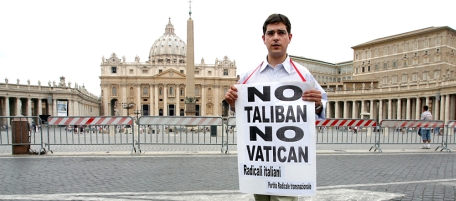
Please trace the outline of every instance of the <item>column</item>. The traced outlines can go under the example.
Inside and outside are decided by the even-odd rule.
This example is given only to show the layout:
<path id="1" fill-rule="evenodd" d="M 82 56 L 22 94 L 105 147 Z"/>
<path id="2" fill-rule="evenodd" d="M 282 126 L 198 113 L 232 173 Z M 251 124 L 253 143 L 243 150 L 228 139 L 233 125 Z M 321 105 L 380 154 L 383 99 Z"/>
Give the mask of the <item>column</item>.
<path id="1" fill-rule="evenodd" d="M 142 110 L 141 100 L 142 100 L 141 90 L 141 86 L 140 84 L 136 84 L 136 92 L 137 90 L 136 99 L 136 108 L 133 110 Z"/>
<path id="2" fill-rule="evenodd" d="M 332 108 L 330 103 L 332 102 L 328 101 L 327 100 L 326 111 L 326 118 L 332 118 L 331 113 L 332 115 Z"/>
<path id="3" fill-rule="evenodd" d="M 402 100 L 399 98 L 397 102 L 397 119 L 400 120 L 402 119 L 402 114 L 401 116 L 402 111 L 401 104 Z"/>
<path id="4" fill-rule="evenodd" d="M 388 116 L 387 114 L 388 118 L 388 119 L 392 119 L 392 99 L 388 99 Z"/>
<path id="5" fill-rule="evenodd" d="M 378 122 L 376 123 L 380 123 L 383 119 L 383 101 L 381 98 L 379 101 L 379 115 Z"/>
<path id="6" fill-rule="evenodd" d="M 416 111 L 416 114 L 415 119 L 419 120 L 421 116 L 421 101 L 420 97 L 417 97 L 416 102 L 416 109 L 415 107 Z"/>
<path id="7" fill-rule="evenodd" d="M 158 91 L 159 92 L 158 88 L 158 84 L 155 84 L 154 87 L 154 91 L 155 89 L 154 94 L 154 116 L 158 116 L 159 114 L 158 103 L 159 103 L 158 99 L 159 100 L 158 96 L 159 97 Z"/>
<path id="8" fill-rule="evenodd" d="M 436 99 L 438 98 L 436 97 L 434 102 L 435 102 L 433 109 L 433 111 L 431 111 L 435 114 L 433 114 L 434 118 L 434 120 L 440 120 L 439 115 L 440 106 L 439 108 L 440 103 L 439 105 L 440 101 Z"/>
<path id="9" fill-rule="evenodd" d="M 444 120 L 445 111 L 447 111 L 444 109 L 448 107 L 448 105 L 445 105 L 445 98 L 442 94 L 440 97 L 440 116 L 439 120 Z"/>
<path id="10" fill-rule="evenodd" d="M 15 116 L 17 116 L 21 115 L 21 105 L 20 98 L 18 97 L 16 97 L 16 112 Z"/>
<path id="11" fill-rule="evenodd" d="M 26 112 L 26 116 L 32 116 L 31 105 L 31 98 L 28 98 L 26 99 L 27 103 Z"/>
<path id="12" fill-rule="evenodd" d="M 356 99 L 354 102 L 353 100 L 353 104 L 352 117 L 354 119 L 358 118 L 358 105 Z"/>
<path id="13" fill-rule="evenodd" d="M 406 119 L 409 120 L 410 120 L 410 115 L 411 111 L 410 109 L 411 105 L 411 101 L 410 98 L 407 98 L 406 107 Z"/>
<path id="14" fill-rule="evenodd" d="M 429 108 L 429 103 L 430 97 L 426 97 L 426 104 Z"/>
<path id="15" fill-rule="evenodd" d="M 206 86 L 208 85 L 203 85 L 205 84 L 201 85 L 201 96 L 200 100 L 201 100 L 200 112 L 200 116 L 205 116 L 207 115 L 206 113 L 206 109 L 205 111 L 206 107 L 205 108 L 206 104 L 206 96 L 205 91 L 207 87 Z M 214 114 L 211 115 L 214 116 Z M 215 88 L 214 91 L 215 93 Z"/>
<path id="16" fill-rule="evenodd" d="M 369 110 L 370 115 L 370 119 L 375 119 L 374 110 L 374 100 L 370 100 L 370 112 Z"/>
<path id="17" fill-rule="evenodd" d="M 164 85 L 163 90 L 164 99 L 163 100 L 164 103 L 163 116 L 168 116 L 168 104 L 167 99 L 168 95 L 167 91 L 168 93 L 168 85 Z"/>
<path id="18" fill-rule="evenodd" d="M 366 113 L 365 108 L 365 100 L 361 100 L 361 111 L 360 112 L 361 114 Z M 362 119 L 362 116 L 361 117 Z"/>
<path id="19" fill-rule="evenodd" d="M 42 99 L 40 98 L 38 98 L 37 103 L 37 115 L 42 115 Z"/>
<path id="20" fill-rule="evenodd" d="M 445 116 L 444 121 L 445 123 L 449 121 L 450 119 L 449 120 L 450 114 L 450 94 L 446 95 L 445 96 L 445 107 L 449 108 L 446 110 L 445 111 Z"/>
<path id="21" fill-rule="evenodd" d="M 219 95 L 220 85 L 215 85 L 214 88 L 214 96 L 213 94 L 214 100 L 214 115 L 219 116 L 221 116 L 221 112 L 220 111 L 219 106 L 221 103 L 221 101 L 219 101 Z"/>
<path id="22" fill-rule="evenodd" d="M 58 116 L 57 113 L 57 100 L 56 99 L 52 99 L 52 115 L 54 116 Z"/>
<path id="23" fill-rule="evenodd" d="M 346 101 L 342 101 L 344 102 L 343 111 L 344 111 L 343 114 L 343 118 L 348 118 L 348 101 L 344 100 Z"/>
<path id="24" fill-rule="evenodd" d="M 339 102 L 337 101 L 335 101 L 335 118 L 340 118 L 339 112 L 340 114 Z"/>
<path id="25" fill-rule="evenodd" d="M 180 92 L 179 94 L 180 90 L 180 87 L 177 83 L 175 86 L 174 92 L 175 90 L 175 101 L 176 99 L 175 108 L 175 116 L 180 116 Z"/>
<path id="26" fill-rule="evenodd" d="M 10 111 L 9 98 L 7 95 L 5 98 L 5 116 L 8 116 L 6 117 L 10 116 Z M 9 126 L 10 126 L 10 122 L 9 118 L 6 118 L 5 121 L 7 122 L 2 122 L 5 124 Z"/>
<path id="27" fill-rule="evenodd" d="M 127 98 L 127 84 L 125 83 L 121 84 L 120 85 L 122 92 L 121 94 L 118 94 L 118 98 L 120 96 L 122 98 L 122 102 L 120 103 L 127 103 L 128 105 Z M 124 116 L 128 116 L 129 115 L 128 113 L 128 109 L 124 109 L 121 104 L 121 108 L 119 108 L 119 112 L 120 110 L 123 112 L 119 113 Z M 106 113 L 105 115 L 107 115 Z"/>
<path id="28" fill-rule="evenodd" d="M 154 111 L 155 111 L 154 103 L 153 99 L 154 101 L 154 87 L 155 85 L 153 84 L 149 84 L 149 114 L 150 116 L 154 116 L 155 115 Z"/>

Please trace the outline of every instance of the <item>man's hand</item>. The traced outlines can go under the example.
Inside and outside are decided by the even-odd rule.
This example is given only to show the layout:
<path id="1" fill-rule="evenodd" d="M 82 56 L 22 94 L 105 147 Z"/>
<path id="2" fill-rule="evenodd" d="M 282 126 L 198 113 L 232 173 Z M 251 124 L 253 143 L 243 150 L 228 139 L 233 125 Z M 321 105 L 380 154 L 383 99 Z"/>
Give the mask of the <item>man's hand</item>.
<path id="1" fill-rule="evenodd" d="M 225 99 L 229 104 L 231 107 L 234 112 L 235 110 L 235 101 L 236 101 L 238 97 L 237 93 L 238 91 L 237 89 L 233 84 L 228 90 L 225 95 Z"/>
<path id="2" fill-rule="evenodd" d="M 321 100 L 322 96 L 321 91 L 315 89 L 311 89 L 304 92 L 302 96 L 302 100 L 308 101 L 312 101 L 315 102 L 315 107 L 318 108 L 315 112 L 317 113 L 315 114 L 320 114 L 323 108 L 324 107 L 318 107 L 323 105 L 320 104 L 322 104 Z"/>

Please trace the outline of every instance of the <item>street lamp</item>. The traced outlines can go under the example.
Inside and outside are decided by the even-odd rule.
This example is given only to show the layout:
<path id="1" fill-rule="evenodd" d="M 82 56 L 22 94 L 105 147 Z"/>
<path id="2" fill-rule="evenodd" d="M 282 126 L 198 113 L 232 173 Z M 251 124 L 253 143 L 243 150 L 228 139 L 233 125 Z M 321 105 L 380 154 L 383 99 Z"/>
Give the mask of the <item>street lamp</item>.
<path id="1" fill-rule="evenodd" d="M 133 108 L 135 104 L 131 102 L 129 103 L 121 103 L 122 107 L 125 109 L 127 109 L 127 115 L 129 115 L 128 112 L 129 114 L 129 109 Z"/>
<path id="2" fill-rule="evenodd" d="M 136 119 L 138 124 L 139 117 L 138 119 L 138 116 L 140 113 L 141 115 L 141 110 L 137 110 L 139 109 L 135 110 L 134 109 L 134 114 L 136 114 Z"/>

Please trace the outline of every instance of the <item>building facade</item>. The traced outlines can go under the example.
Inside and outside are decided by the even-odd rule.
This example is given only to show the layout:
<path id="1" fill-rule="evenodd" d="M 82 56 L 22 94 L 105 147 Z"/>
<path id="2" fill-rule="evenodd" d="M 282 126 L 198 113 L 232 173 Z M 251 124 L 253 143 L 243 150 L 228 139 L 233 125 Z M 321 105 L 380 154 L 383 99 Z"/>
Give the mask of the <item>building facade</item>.
<path id="1" fill-rule="evenodd" d="M 353 47 L 355 60 L 338 64 L 334 64 L 298 57 L 292 58 L 308 67 L 328 93 L 327 118 L 371 118 L 380 121 L 384 119 L 419 119 L 424 105 L 428 105 L 435 120 L 441 120 L 445 122 L 456 119 L 456 63 L 455 56 L 456 46 L 456 30 L 446 27 L 431 27 L 400 34 L 377 39 Z M 319 69 L 307 64 L 318 62 L 326 68 Z M 352 66 L 353 71 L 345 75 L 343 66 Z"/>
<path id="2" fill-rule="evenodd" d="M 185 110 L 187 82 L 187 47 L 185 42 L 174 33 L 174 28 L 170 19 L 165 28 L 165 33 L 154 42 L 150 50 L 148 60 L 142 63 L 138 56 L 131 62 L 127 62 L 125 57 L 120 58 L 113 52 L 109 58 L 102 58 L 100 79 L 102 94 L 101 101 L 102 115 L 108 116 L 119 115 L 127 115 L 132 116 L 136 115 L 161 116 L 185 116 Z M 195 107 L 197 116 L 224 116 L 228 115 L 229 107 L 224 98 L 225 93 L 231 85 L 237 83 L 236 66 L 235 62 L 226 56 L 221 59 L 216 59 L 214 63 L 206 63 L 203 58 L 199 64 L 194 64 L 194 77 L 189 79 L 194 79 Z M 131 106 L 129 110 L 125 105 Z"/>
<path id="3" fill-rule="evenodd" d="M 19 78 L 16 83 L 10 83 L 7 78 L 6 78 L 4 83 L 0 83 L 0 116 L 37 116 L 41 115 L 62 116 L 96 116 L 100 115 L 99 106 L 99 101 L 98 97 L 88 92 L 84 86 L 79 86 L 76 84 L 72 87 L 71 82 L 65 83 L 65 78 L 61 77 L 59 83 L 49 81 L 47 86 L 43 86 L 39 80 L 38 85 L 32 85 L 28 79 L 27 84 L 20 84 Z M 10 123 L 7 118 L 2 118 L 0 124 L 6 125 Z"/>

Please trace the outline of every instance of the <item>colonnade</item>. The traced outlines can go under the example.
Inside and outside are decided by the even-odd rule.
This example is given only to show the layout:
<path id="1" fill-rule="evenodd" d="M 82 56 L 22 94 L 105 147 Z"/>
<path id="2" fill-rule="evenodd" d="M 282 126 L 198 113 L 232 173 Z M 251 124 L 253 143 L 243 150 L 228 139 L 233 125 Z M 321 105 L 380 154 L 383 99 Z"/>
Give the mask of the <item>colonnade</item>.
<path id="1" fill-rule="evenodd" d="M 412 119 L 417 120 L 421 118 L 422 108 L 426 104 L 429 108 L 429 110 L 432 114 L 434 120 L 441 120 L 445 122 L 456 119 L 456 93 L 454 94 L 446 94 L 438 96 L 408 97 L 391 97 L 380 98 L 372 97 L 372 99 L 365 99 L 365 97 L 361 100 L 330 100 L 328 101 L 326 110 L 327 118 L 351 118 L 356 119 L 360 118 L 365 119 L 375 119 L 379 122 L 385 119 L 395 119 L 399 120 Z M 352 96 L 351 98 L 356 98 Z"/>

